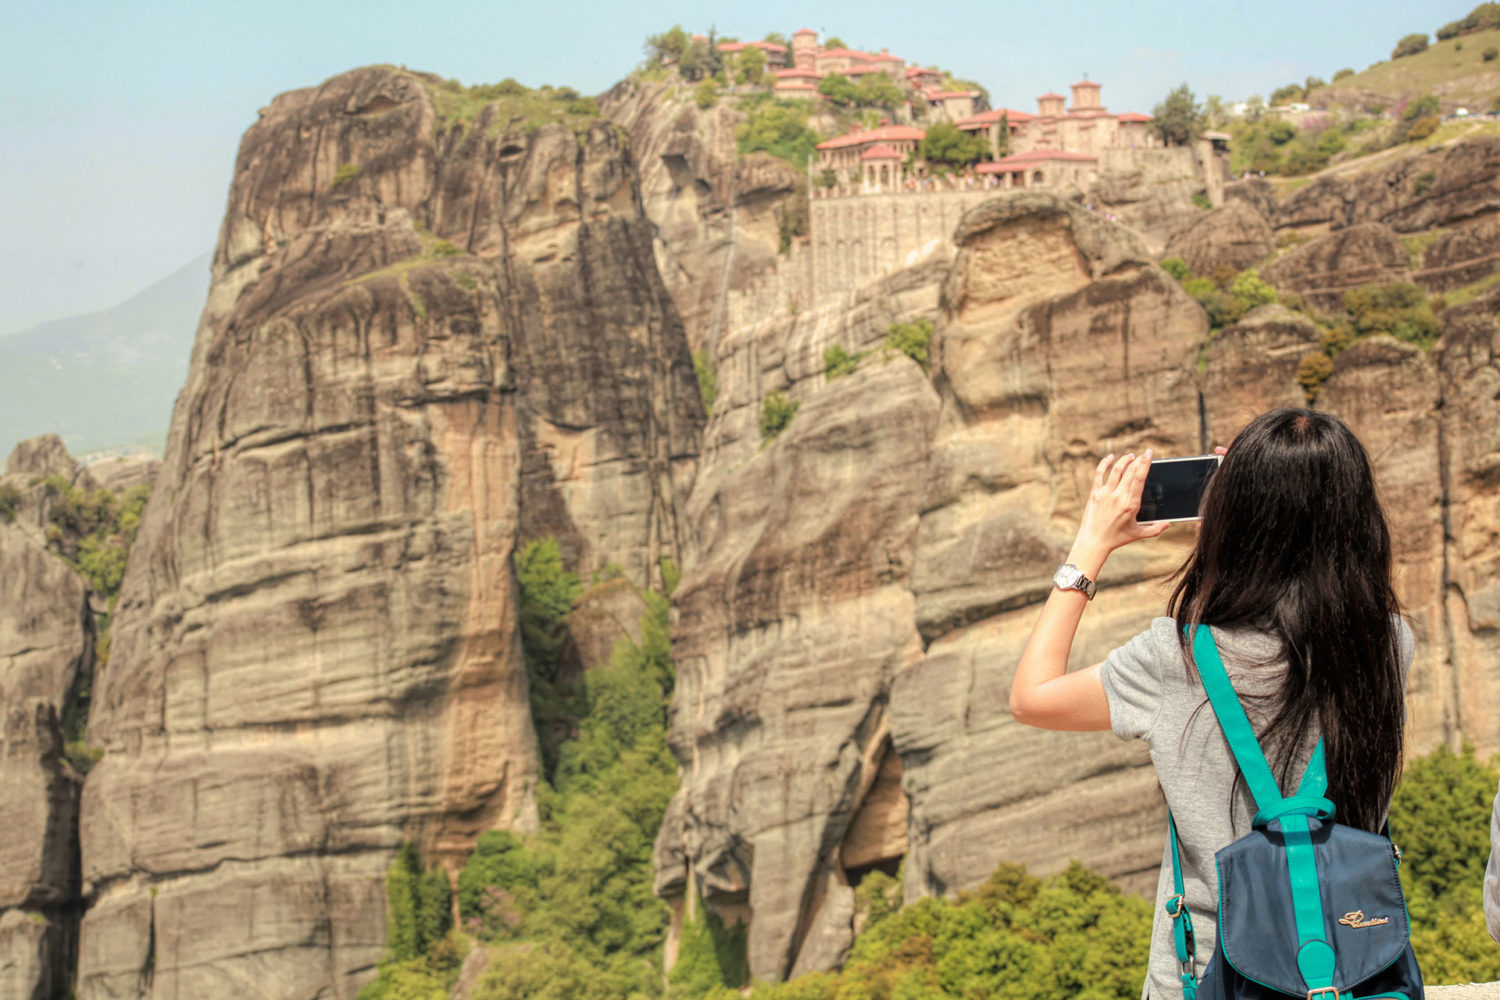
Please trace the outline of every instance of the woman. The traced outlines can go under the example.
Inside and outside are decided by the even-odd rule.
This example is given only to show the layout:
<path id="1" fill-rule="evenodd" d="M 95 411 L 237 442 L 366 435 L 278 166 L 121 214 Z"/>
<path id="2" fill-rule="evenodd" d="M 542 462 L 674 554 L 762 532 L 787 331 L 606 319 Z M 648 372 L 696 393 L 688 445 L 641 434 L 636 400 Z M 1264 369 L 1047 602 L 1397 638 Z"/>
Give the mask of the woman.
<path id="1" fill-rule="evenodd" d="M 1195 978 L 1200 976 L 1215 947 L 1217 892 L 1213 853 L 1249 831 L 1254 808 L 1191 664 L 1186 627 L 1206 623 L 1284 793 L 1292 792 L 1320 735 L 1324 739 L 1329 791 L 1342 823 L 1379 831 L 1401 766 L 1405 676 L 1414 648 L 1392 587 L 1390 538 L 1365 450 L 1347 427 L 1327 413 L 1285 408 L 1256 418 L 1232 442 L 1206 493 L 1196 546 L 1181 568 L 1164 617 L 1095 666 L 1065 672 L 1074 634 L 1108 555 L 1121 546 L 1162 534 L 1168 524 L 1135 522 L 1151 452 L 1100 461 L 1075 543 L 1021 656 L 1009 700 L 1015 719 L 1040 728 L 1075 731 L 1112 729 L 1123 739 L 1145 739 L 1181 840 L 1186 897 L 1197 939 Z M 1182 989 L 1165 901 L 1172 895 L 1170 860 L 1164 855 L 1144 997 L 1181 997 Z"/>

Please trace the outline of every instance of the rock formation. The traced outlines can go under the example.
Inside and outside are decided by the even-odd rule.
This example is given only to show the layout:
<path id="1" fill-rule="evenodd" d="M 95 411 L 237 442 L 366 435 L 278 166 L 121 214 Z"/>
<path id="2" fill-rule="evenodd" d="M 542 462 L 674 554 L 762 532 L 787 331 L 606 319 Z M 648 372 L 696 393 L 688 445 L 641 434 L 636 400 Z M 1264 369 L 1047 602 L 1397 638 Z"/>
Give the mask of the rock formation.
<path id="1" fill-rule="evenodd" d="M 54 474 L 71 478 L 79 468 L 55 434 L 17 444 L 0 485 L 18 492 L 20 501 L 10 520 L 0 518 L 0 725 L 0 801 L 5 802 L 6 834 L 0 845 L 0 996 L 40 1000 L 62 995 L 71 979 L 76 945 L 79 884 L 76 823 L 81 776 L 64 760 L 63 719 L 73 723 L 81 691 L 87 688 L 93 668 L 95 638 L 87 584 L 61 558 L 46 549 L 39 487 L 31 487 L 33 479 Z"/>
<path id="2" fill-rule="evenodd" d="M 1409 280 L 1410 255 L 1401 241 L 1387 225 L 1369 221 L 1342 228 L 1297 247 L 1262 270 L 1262 277 L 1282 291 L 1297 291 L 1316 309 L 1336 314 L 1344 310 L 1344 293 L 1366 285 L 1377 285 Z"/>
<path id="3" fill-rule="evenodd" d="M 1195 274 L 1211 275 L 1217 267 L 1225 267 L 1240 271 L 1257 265 L 1276 249 L 1274 233 L 1263 214 L 1241 199 L 1201 214 L 1186 228 L 1174 234 L 1166 245 L 1165 256 L 1182 258 Z"/>
<path id="4" fill-rule="evenodd" d="M 663 280 L 671 292 L 694 350 L 713 346 L 726 329 L 728 295 L 743 290 L 777 265 L 782 217 L 795 190 L 806 185 L 803 174 L 785 162 L 762 153 L 737 157 L 735 129 L 747 116 L 726 101 L 702 110 L 690 97 L 689 88 L 672 78 L 653 82 L 630 78 L 618 85 L 601 100 L 603 112 L 627 130 L 639 170 L 643 211 L 655 226 L 657 263 Z"/>
<path id="5" fill-rule="evenodd" d="M 81 932 L 77 995 L 351 997 L 383 951 L 384 867 L 398 843 L 413 838 L 432 861 L 457 864 L 484 828 L 534 824 L 535 745 L 518 642 L 511 552 L 528 537 L 556 534 L 569 564 L 585 570 L 615 560 L 643 585 L 659 557 L 677 553 L 676 492 L 696 449 L 702 410 L 681 325 L 656 270 L 629 155 L 611 126 L 523 128 L 489 106 L 470 122 L 444 120 L 425 77 L 373 67 L 278 97 L 244 135 L 188 380 L 119 600 L 110 666 L 96 689 L 88 739 L 108 749 L 82 796 L 83 881 L 91 902 Z"/>

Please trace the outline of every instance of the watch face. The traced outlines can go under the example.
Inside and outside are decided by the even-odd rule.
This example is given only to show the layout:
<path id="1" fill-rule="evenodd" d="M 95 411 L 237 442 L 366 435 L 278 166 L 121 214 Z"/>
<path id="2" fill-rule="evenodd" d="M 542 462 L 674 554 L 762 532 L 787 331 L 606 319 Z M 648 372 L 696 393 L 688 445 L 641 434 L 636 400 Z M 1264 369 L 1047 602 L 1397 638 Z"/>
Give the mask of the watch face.
<path id="1" fill-rule="evenodd" d="M 1058 568 L 1054 576 L 1054 583 L 1059 587 L 1065 589 L 1076 589 L 1084 574 L 1074 566 L 1066 564 Z"/>

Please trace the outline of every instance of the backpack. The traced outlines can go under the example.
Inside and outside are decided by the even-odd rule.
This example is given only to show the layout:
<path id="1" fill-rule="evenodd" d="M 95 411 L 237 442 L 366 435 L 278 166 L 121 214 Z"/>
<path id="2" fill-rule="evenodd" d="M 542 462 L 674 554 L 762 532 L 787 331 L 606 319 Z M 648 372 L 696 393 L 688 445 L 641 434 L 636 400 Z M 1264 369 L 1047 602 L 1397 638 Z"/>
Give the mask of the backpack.
<path id="1" fill-rule="evenodd" d="M 1333 822 L 1335 806 L 1325 795 L 1327 782 L 1322 740 L 1317 745 L 1295 795 L 1283 797 L 1222 663 L 1208 626 L 1199 625 L 1193 637 L 1193 656 L 1213 710 L 1257 807 L 1251 832 L 1215 853 L 1218 887 L 1218 944 L 1201 980 L 1194 983 L 1194 946 L 1190 914 L 1183 900 L 1183 881 L 1175 822 L 1169 817 L 1175 895 L 1166 902 L 1186 1000 L 1378 1000 L 1423 1000 L 1421 974 L 1409 942 L 1409 922 L 1398 874 L 1400 853 L 1388 837 Z"/>

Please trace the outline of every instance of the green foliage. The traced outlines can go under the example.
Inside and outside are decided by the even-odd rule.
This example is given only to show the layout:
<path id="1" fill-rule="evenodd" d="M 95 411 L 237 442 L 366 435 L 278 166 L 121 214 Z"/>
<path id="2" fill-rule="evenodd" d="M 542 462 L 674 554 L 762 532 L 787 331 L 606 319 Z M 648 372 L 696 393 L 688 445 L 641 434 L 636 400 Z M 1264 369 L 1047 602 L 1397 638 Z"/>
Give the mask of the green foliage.
<path id="1" fill-rule="evenodd" d="M 1430 136 L 1440 123 L 1441 117 L 1440 103 L 1435 95 L 1430 94 L 1408 102 L 1403 109 L 1390 138 L 1390 145 L 1394 146 L 1409 141 L 1414 141 Z"/>
<path id="2" fill-rule="evenodd" d="M 1173 256 L 1160 261 L 1160 266 L 1172 277 L 1181 283 L 1190 275 L 1190 268 L 1181 257 Z"/>
<path id="3" fill-rule="evenodd" d="M 736 146 L 740 156 L 761 150 L 786 161 L 799 169 L 805 169 L 820 138 L 807 124 L 808 108 L 801 102 L 771 98 L 769 94 L 753 95 L 760 99 L 745 102 L 748 118 L 736 128 Z"/>
<path id="4" fill-rule="evenodd" d="M 1323 383 L 1333 372 L 1333 363 L 1329 355 L 1320 350 L 1304 355 L 1299 362 L 1296 375 L 1296 380 L 1303 390 L 1306 400 L 1310 403 L 1315 400 Z"/>
<path id="5" fill-rule="evenodd" d="M 345 162 L 337 167 L 330 186 L 335 190 L 354 179 L 359 174 L 359 166 L 352 162 Z"/>
<path id="6" fill-rule="evenodd" d="M 1076 863 L 1048 880 L 1035 879 L 1018 866 L 1002 865 L 981 887 L 951 900 L 926 898 L 872 922 L 856 941 L 842 972 L 803 977 L 784 984 L 756 987 L 753 1000 L 849 1000 L 869 998 L 981 997 L 1014 1000 L 1069 996 L 1131 1000 L 1139 996 L 1149 949 L 1152 905 L 1137 896 L 1125 896 L 1105 879 Z"/>
<path id="7" fill-rule="evenodd" d="M 852 80 L 836 72 L 829 72 L 819 82 L 817 92 L 833 103 L 844 106 L 853 106 L 857 104 L 859 99 L 859 88 Z"/>
<path id="8" fill-rule="evenodd" d="M 759 425 L 763 443 L 768 443 L 781 433 L 789 424 L 799 404 L 791 401 L 780 390 L 774 390 L 763 397 Z"/>
<path id="9" fill-rule="evenodd" d="M 666 906 L 653 896 L 652 846 L 677 782 L 677 765 L 666 744 L 666 706 L 674 681 L 668 632 L 668 601 L 662 593 L 646 591 L 639 646 L 624 637 L 616 645 L 608 665 L 593 665 L 583 676 L 583 706 L 571 738 L 559 745 L 554 778 L 537 789 L 543 824 L 539 833 L 524 840 L 503 830 L 485 833 L 458 878 L 459 911 L 466 931 L 487 942 L 519 942 L 496 958 L 476 997 L 544 996 L 617 998 L 660 994 L 660 953 L 667 921 Z M 574 578 L 550 557 L 557 547 L 543 540 L 535 550 L 546 554 L 542 586 L 522 589 L 552 594 L 551 611 L 572 603 Z"/>
<path id="10" fill-rule="evenodd" d="M 1487 933 L 1482 912 L 1482 884 L 1490 849 L 1488 834 L 1491 807 L 1500 775 L 1493 764 L 1481 764 L 1467 745 L 1458 755 L 1445 746 L 1410 762 L 1392 801 L 1390 816 L 1392 838 L 1404 849 L 1401 874 L 1413 927 L 1412 945 L 1428 982 L 1462 982 L 1500 979 L 1500 953 Z"/>
<path id="11" fill-rule="evenodd" d="M 1194 205 L 1200 209 L 1204 210 L 1208 210 L 1212 208 L 1212 203 L 1206 193 L 1202 192 L 1194 192 L 1191 196 L 1191 200 Z"/>
<path id="12" fill-rule="evenodd" d="M 1436 178 L 1436 171 L 1428 170 L 1419 174 L 1414 178 L 1411 191 L 1412 197 L 1418 197 L 1427 192 L 1435 182 Z"/>
<path id="13" fill-rule="evenodd" d="M 1171 91 L 1162 102 L 1154 106 L 1152 128 L 1165 145 L 1184 145 L 1196 138 L 1203 129 L 1204 115 L 1192 91 L 1185 82 Z"/>
<path id="14" fill-rule="evenodd" d="M 840 38 L 835 35 L 826 39 L 823 44 L 823 48 L 830 51 L 835 50 L 848 48 L 847 44 Z"/>
<path id="15" fill-rule="evenodd" d="M 697 377 L 697 393 L 703 401 L 703 412 L 710 415 L 714 410 L 714 400 L 718 398 L 718 376 L 714 372 L 714 365 L 708 356 L 708 351 L 693 351 L 693 372 Z"/>
<path id="16" fill-rule="evenodd" d="M 862 920 L 864 929 L 868 930 L 899 910 L 903 902 L 902 880 L 877 869 L 866 874 L 855 889 L 855 904 L 856 920 Z"/>
<path id="17" fill-rule="evenodd" d="M 13 484 L 0 481 L 0 522 L 9 524 L 14 522 L 16 518 L 21 496 L 20 490 Z"/>
<path id="18" fill-rule="evenodd" d="M 420 865 L 413 845 L 406 841 L 388 866 L 386 879 L 387 899 L 387 948 L 392 959 L 398 962 L 421 957 L 424 943 L 419 935 L 416 913 L 416 883 Z"/>
<path id="19" fill-rule="evenodd" d="M 748 47 L 740 52 L 735 72 L 735 78 L 738 83 L 745 85 L 758 86 L 763 83 L 767 64 L 765 53 L 760 48 Z"/>
<path id="20" fill-rule="evenodd" d="M 679 24 L 660 34 L 649 36 L 645 43 L 645 50 L 649 60 L 659 63 L 669 59 L 679 59 L 688 46 L 689 36 Z"/>
<path id="21" fill-rule="evenodd" d="M 850 354 L 838 343 L 825 348 L 823 353 L 825 377 L 830 380 L 852 373 L 856 368 L 859 362 L 864 357 L 862 353 Z"/>
<path id="22" fill-rule="evenodd" d="M 528 134 L 545 124 L 556 123 L 577 132 L 585 132 L 601 119 L 601 113 L 595 100 L 581 95 L 571 87 L 544 86 L 531 89 L 510 78 L 497 83 L 466 86 L 454 79 L 434 81 L 424 76 L 417 76 L 432 98 L 439 131 L 455 127 L 465 128 L 488 114 L 486 132 L 492 136 L 516 127 Z"/>
<path id="23" fill-rule="evenodd" d="M 700 1000 L 724 988 L 736 989 L 747 984 L 749 979 L 746 949 L 747 927 L 738 921 L 733 927 L 726 927 L 724 920 L 705 906 L 700 899 L 693 917 L 684 920 L 677 959 L 670 973 L 667 994 L 668 1000 Z"/>
<path id="24" fill-rule="evenodd" d="M 1279 106 L 1303 100 L 1306 95 L 1305 90 L 1301 84 L 1291 83 L 1272 91 L 1268 100 L 1271 106 Z"/>
<path id="25" fill-rule="evenodd" d="M 558 675 L 560 655 L 567 638 L 562 621 L 583 589 L 578 576 L 565 570 L 555 536 L 529 541 L 514 558 L 520 592 L 519 619 L 523 651 L 530 685 L 532 713 L 542 754 L 544 774 L 551 776 L 556 767 L 561 743 L 569 734 L 582 708 L 579 692 Z"/>
<path id="26" fill-rule="evenodd" d="M 696 377 L 705 413 L 711 413 L 717 394 L 716 373 L 706 350 L 697 350 L 692 352 L 692 358 Z"/>
<path id="27" fill-rule="evenodd" d="M 1229 285 L 1228 290 L 1229 294 L 1247 306 L 1247 310 L 1259 305 L 1277 302 L 1277 294 L 1276 289 L 1261 278 L 1257 269 L 1251 268 L 1239 274 Z"/>
<path id="28" fill-rule="evenodd" d="M 1413 33 L 1402 37 L 1398 42 L 1392 52 L 1391 59 L 1397 59 L 1417 54 L 1427 50 L 1429 43 L 1429 36 L 1424 33 Z"/>
<path id="29" fill-rule="evenodd" d="M 1345 293 L 1345 307 L 1351 315 L 1353 327 L 1359 336 L 1386 334 L 1427 349 L 1435 343 L 1441 332 L 1441 326 L 1428 302 L 1426 290 L 1410 283 L 1393 283 L 1379 286 L 1365 286 Z"/>
<path id="30" fill-rule="evenodd" d="M 72 485 L 65 479 L 53 476 L 44 480 L 49 547 L 85 577 L 94 591 L 107 599 L 112 606 L 122 580 L 129 549 L 133 544 L 150 490 L 146 485 L 135 486 L 118 496 L 105 489 L 90 491 Z"/>
<path id="31" fill-rule="evenodd" d="M 457 977 L 458 967 L 439 968 L 427 955 L 402 961 L 381 961 L 377 978 L 358 991 L 358 1000 L 447 1000 Z"/>
<path id="32" fill-rule="evenodd" d="M 464 252 L 451 241 L 446 239 L 438 239 L 432 243 L 426 252 L 435 257 L 448 257 L 460 255 Z"/>
<path id="33" fill-rule="evenodd" d="M 1185 291 L 1199 302 L 1208 314 L 1212 330 L 1217 330 L 1234 324 L 1255 306 L 1277 301 L 1277 294 L 1274 288 L 1260 278 L 1258 270 L 1252 268 L 1238 274 L 1229 268 L 1221 268 L 1211 277 L 1197 276 L 1190 273 L 1185 263 L 1178 258 L 1168 258 L 1161 266 L 1180 281 Z"/>
<path id="34" fill-rule="evenodd" d="M 953 124 L 945 121 L 936 123 L 927 129 L 926 134 L 919 146 L 920 155 L 929 162 L 958 168 L 966 167 L 983 157 L 988 151 L 988 145 L 985 139 L 975 134 L 960 130 Z"/>
<path id="35" fill-rule="evenodd" d="M 1440 41 L 1471 33 L 1500 28 L 1500 3 L 1486 2 L 1478 5 L 1464 18 L 1446 24 L 1436 32 L 1436 36 Z"/>
<path id="36" fill-rule="evenodd" d="M 1355 71 L 1351 68 L 1346 67 L 1338 70 L 1333 74 L 1332 81 L 1336 83 L 1343 78 L 1354 75 Z"/>
<path id="37" fill-rule="evenodd" d="M 694 100 L 699 108 L 708 109 L 716 103 L 719 93 L 719 87 L 717 81 L 711 77 L 705 77 L 697 85 L 694 91 Z"/>
<path id="38" fill-rule="evenodd" d="M 1418 141 L 1429 137 L 1437 130 L 1441 123 L 1440 118 L 1436 115 L 1429 115 L 1418 119 L 1412 122 L 1406 136 L 1407 141 Z"/>
<path id="39" fill-rule="evenodd" d="M 924 372 L 928 370 L 929 356 L 929 347 L 934 330 L 934 324 L 930 319 L 921 318 L 914 321 L 892 323 L 883 344 L 886 348 L 906 355 L 919 364 Z"/>
<path id="40" fill-rule="evenodd" d="M 1482 58 L 1484 62 L 1494 62 L 1500 55 L 1500 49 L 1492 46 L 1485 49 L 1482 54 Z"/>

